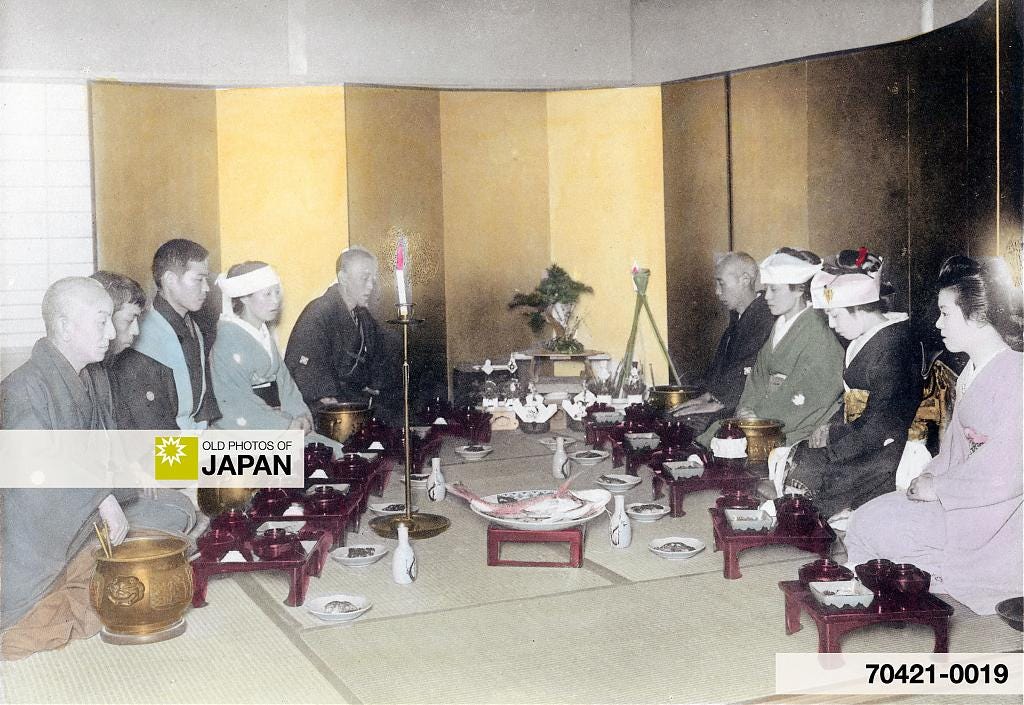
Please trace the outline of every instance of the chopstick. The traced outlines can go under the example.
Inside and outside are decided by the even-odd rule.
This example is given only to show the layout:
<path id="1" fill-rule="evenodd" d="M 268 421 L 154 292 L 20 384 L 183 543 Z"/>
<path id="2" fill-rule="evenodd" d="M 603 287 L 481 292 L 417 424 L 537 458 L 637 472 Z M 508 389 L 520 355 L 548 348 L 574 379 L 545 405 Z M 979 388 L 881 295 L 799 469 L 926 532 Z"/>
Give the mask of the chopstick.
<path id="1" fill-rule="evenodd" d="M 92 522 L 101 546 L 107 558 L 112 558 L 112 551 L 109 545 L 109 530 L 104 521 L 102 531 L 96 522 Z"/>

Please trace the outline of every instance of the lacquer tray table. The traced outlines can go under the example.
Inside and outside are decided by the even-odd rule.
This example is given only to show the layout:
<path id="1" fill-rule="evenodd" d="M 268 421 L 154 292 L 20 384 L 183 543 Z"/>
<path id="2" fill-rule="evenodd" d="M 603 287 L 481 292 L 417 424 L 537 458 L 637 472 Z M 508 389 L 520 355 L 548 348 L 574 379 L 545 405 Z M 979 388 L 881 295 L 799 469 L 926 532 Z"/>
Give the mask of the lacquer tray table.
<path id="1" fill-rule="evenodd" d="M 214 575 L 279 570 L 287 572 L 290 578 L 290 590 L 284 602 L 290 606 L 301 606 L 304 602 L 310 577 L 319 577 L 334 539 L 330 531 L 304 528 L 297 532 L 300 541 L 316 541 L 315 546 L 307 552 L 299 545 L 289 553 L 276 559 L 260 560 L 252 553 L 251 540 L 241 538 L 236 548 L 246 560 L 241 562 L 210 561 L 201 556 L 191 561 L 194 585 L 192 605 L 196 608 L 205 606 L 209 578 Z"/>
<path id="2" fill-rule="evenodd" d="M 303 529 L 327 532 L 331 535 L 331 548 L 345 546 L 347 530 L 358 531 L 360 527 L 361 512 L 359 508 L 361 503 L 359 497 L 348 494 L 337 512 L 325 514 L 311 514 L 304 510 L 303 514 L 283 515 L 261 514 L 254 510 L 249 514 L 254 527 L 266 522 L 303 522 Z"/>
<path id="3" fill-rule="evenodd" d="M 585 526 L 572 527 L 553 531 L 534 531 L 508 528 L 490 524 L 487 531 L 487 566 L 556 567 L 572 567 L 577 568 L 582 567 L 585 535 Z M 569 543 L 569 561 L 527 561 L 500 559 L 501 543 L 552 543 Z"/>
<path id="4" fill-rule="evenodd" d="M 937 596 L 927 593 L 922 595 L 916 608 L 904 610 L 897 608 L 879 611 L 873 603 L 863 608 L 841 609 L 826 607 L 818 602 L 807 587 L 796 581 L 781 581 L 778 585 L 785 595 L 785 620 L 787 636 L 801 630 L 800 613 L 802 608 L 811 616 L 818 628 L 819 653 L 841 653 L 840 641 L 846 633 L 872 624 L 883 623 L 903 624 L 908 623 L 917 623 L 932 627 L 935 636 L 934 653 L 948 653 L 948 637 L 949 619 L 955 609 Z"/>
<path id="5" fill-rule="evenodd" d="M 723 551 L 723 574 L 726 579 L 737 579 L 742 577 L 739 567 L 739 554 L 747 549 L 773 545 L 790 545 L 803 550 L 817 553 L 823 558 L 828 557 L 828 551 L 836 535 L 827 523 L 819 518 L 813 530 L 804 534 L 796 533 L 778 527 L 763 531 L 737 531 L 731 528 L 722 508 L 713 507 L 708 510 L 712 517 L 715 551 Z"/>
<path id="6" fill-rule="evenodd" d="M 720 468 L 712 464 L 706 467 L 702 475 L 690 478 L 676 479 L 663 466 L 660 460 L 656 458 L 651 461 L 652 472 L 652 496 L 655 501 L 662 496 L 664 487 L 668 487 L 669 492 L 671 516 L 676 517 L 684 516 L 683 502 L 687 494 L 712 489 L 722 491 L 739 490 L 743 489 L 752 490 L 757 482 L 757 477 L 746 469 L 733 470 Z"/>

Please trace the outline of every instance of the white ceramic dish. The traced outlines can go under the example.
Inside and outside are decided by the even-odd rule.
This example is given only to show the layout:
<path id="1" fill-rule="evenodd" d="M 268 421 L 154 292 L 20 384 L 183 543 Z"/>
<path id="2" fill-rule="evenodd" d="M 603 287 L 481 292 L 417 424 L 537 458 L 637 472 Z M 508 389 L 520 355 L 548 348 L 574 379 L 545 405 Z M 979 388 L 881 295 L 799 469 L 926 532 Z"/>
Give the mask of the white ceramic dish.
<path id="1" fill-rule="evenodd" d="M 348 493 L 350 489 L 350 484 L 346 483 L 332 483 L 334 484 L 325 483 L 323 484 L 317 484 L 310 487 L 305 491 L 306 495 L 313 495 L 317 487 L 333 487 L 337 492 L 344 493 Z"/>
<path id="2" fill-rule="evenodd" d="M 461 446 L 455 449 L 455 452 L 464 459 L 471 462 L 482 460 L 485 457 L 493 450 L 492 446 L 483 444 L 470 444 L 472 445 Z"/>
<path id="3" fill-rule="evenodd" d="M 347 622 L 358 618 L 372 607 L 372 603 L 364 596 L 345 594 L 333 594 L 310 599 L 306 601 L 306 608 L 312 615 L 325 622 Z M 338 602 L 347 603 L 353 607 L 350 611 L 340 612 L 327 611 L 327 605 L 332 602 Z"/>
<path id="4" fill-rule="evenodd" d="M 370 511 L 380 515 L 390 515 L 403 514 L 405 511 L 405 503 L 393 502 L 395 503 L 375 503 L 367 505 Z M 418 506 L 413 505 L 412 510 L 413 513 L 418 512 Z"/>
<path id="5" fill-rule="evenodd" d="M 612 407 L 621 412 L 625 410 L 630 404 L 629 400 L 625 398 L 613 398 L 610 403 Z"/>
<path id="6" fill-rule="evenodd" d="M 604 489 L 577 490 L 572 493 L 576 498 L 590 504 L 592 508 L 583 515 L 552 521 L 546 516 L 522 514 L 511 517 L 495 516 L 480 510 L 471 504 L 472 511 L 488 521 L 503 527 L 516 529 L 538 531 L 553 531 L 581 525 L 603 514 L 607 504 L 611 499 L 611 493 Z M 524 490 L 505 492 L 481 498 L 487 503 L 508 503 L 545 495 L 554 495 L 554 490 Z"/>
<path id="7" fill-rule="evenodd" d="M 358 544 L 336 548 L 330 554 L 331 558 L 345 566 L 356 567 L 369 565 L 381 560 L 389 551 L 389 547 L 382 545 Z"/>
<path id="8" fill-rule="evenodd" d="M 361 457 L 367 460 L 371 461 L 375 459 L 379 456 L 379 451 L 366 451 L 364 452 L 357 452 L 356 454 Z"/>
<path id="9" fill-rule="evenodd" d="M 703 464 L 695 461 L 664 461 L 662 465 L 669 474 L 676 480 L 684 479 L 701 476 L 705 469 Z"/>
<path id="10" fill-rule="evenodd" d="M 561 404 L 561 402 L 569 398 L 570 394 L 567 392 L 549 392 L 544 397 L 544 404 Z"/>
<path id="11" fill-rule="evenodd" d="M 812 582 L 808 584 L 812 594 L 818 602 L 826 606 L 842 609 L 857 608 L 863 608 L 870 605 L 874 599 L 874 593 L 864 586 L 857 580 L 845 580 L 847 581 Z"/>
<path id="12" fill-rule="evenodd" d="M 623 414 L 619 411 L 613 411 L 594 411 L 589 414 L 591 420 L 597 423 L 616 423 L 620 421 L 624 418 Z"/>
<path id="13" fill-rule="evenodd" d="M 657 448 L 660 444 L 660 439 L 656 433 L 650 432 L 642 433 L 625 433 L 624 436 L 633 448 L 638 450 L 643 449 L 650 449 Z"/>
<path id="14" fill-rule="evenodd" d="M 687 537 L 672 536 L 652 539 L 649 543 L 649 550 L 659 557 L 672 560 L 688 559 L 704 550 L 706 545 L 699 539 Z"/>
<path id="15" fill-rule="evenodd" d="M 570 459 L 585 467 L 594 466 L 610 456 L 608 452 L 603 450 L 587 449 L 589 450 L 578 451 L 569 455 Z"/>
<path id="16" fill-rule="evenodd" d="M 640 523 L 649 523 L 657 521 L 669 513 L 669 508 L 662 504 L 651 502 L 639 502 L 626 505 L 626 512 L 629 517 Z"/>
<path id="17" fill-rule="evenodd" d="M 429 474 L 414 473 L 410 475 L 410 483 L 412 487 L 426 487 L 429 478 Z M 405 482 L 404 474 L 400 476 L 402 482 Z"/>
<path id="18" fill-rule="evenodd" d="M 557 446 L 557 436 L 548 436 L 538 439 L 538 442 L 544 445 L 550 450 L 554 451 Z M 562 436 L 563 440 L 563 447 L 567 448 L 577 442 L 578 440 L 570 437 Z"/>
<path id="19" fill-rule="evenodd" d="M 594 479 L 595 484 L 609 491 L 613 494 L 624 494 L 642 482 L 640 477 L 626 474 L 603 474 Z"/>
<path id="20" fill-rule="evenodd" d="M 760 509 L 730 509 L 726 508 L 724 513 L 731 528 L 735 531 L 760 531 L 770 529 L 775 525 L 775 517 Z"/>
<path id="21" fill-rule="evenodd" d="M 430 430 L 431 430 L 432 426 L 427 425 L 423 426 L 410 426 L 410 431 L 415 434 L 418 438 L 422 439 L 426 437 Z"/>

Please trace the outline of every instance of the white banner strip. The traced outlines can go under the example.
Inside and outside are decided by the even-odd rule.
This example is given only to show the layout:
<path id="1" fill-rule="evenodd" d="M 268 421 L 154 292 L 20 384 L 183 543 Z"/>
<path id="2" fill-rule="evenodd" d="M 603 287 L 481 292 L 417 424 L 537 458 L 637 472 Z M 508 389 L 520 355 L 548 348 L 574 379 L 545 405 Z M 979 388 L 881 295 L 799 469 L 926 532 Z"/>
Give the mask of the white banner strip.
<path id="1" fill-rule="evenodd" d="M 0 455 L 4 469 L 0 476 L 0 488 L 219 487 L 268 487 L 301 488 L 304 484 L 304 433 L 299 430 L 265 431 L 160 431 L 2 430 L 0 434 Z"/>
<path id="2" fill-rule="evenodd" d="M 832 654 L 776 653 L 776 694 L 940 694 L 957 695 L 980 694 L 1021 694 L 1024 690 L 1024 653 L 838 653 Z"/>

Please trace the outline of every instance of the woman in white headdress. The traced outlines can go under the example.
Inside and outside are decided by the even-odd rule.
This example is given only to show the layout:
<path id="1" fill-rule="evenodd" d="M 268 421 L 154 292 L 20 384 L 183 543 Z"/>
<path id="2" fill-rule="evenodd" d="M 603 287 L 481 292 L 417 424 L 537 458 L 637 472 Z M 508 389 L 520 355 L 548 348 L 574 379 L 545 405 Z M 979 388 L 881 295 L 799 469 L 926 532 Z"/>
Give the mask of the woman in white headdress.
<path id="1" fill-rule="evenodd" d="M 309 432 L 312 428 L 311 414 L 281 357 L 275 340 L 268 326 L 278 319 L 282 304 L 281 281 L 273 268 L 263 262 L 249 261 L 233 266 L 216 281 L 222 292 L 223 306 L 211 359 L 213 389 L 223 416 L 216 426 L 222 429 L 297 429 Z"/>
<path id="2" fill-rule="evenodd" d="M 895 489 L 895 475 L 922 395 L 917 352 L 906 313 L 888 313 L 882 298 L 881 259 L 862 248 L 859 252 L 850 250 L 840 253 L 837 265 L 815 275 L 811 283 L 812 306 L 825 311 L 831 328 L 849 343 L 845 356 L 843 408 L 809 438 L 792 450 L 790 470 L 784 478 L 777 468 L 776 491 L 784 484 L 807 491 L 825 519 L 847 509 L 854 509 L 873 498 Z"/>
<path id="3" fill-rule="evenodd" d="M 842 391 L 843 349 L 821 314 L 810 307 L 810 280 L 822 267 L 821 259 L 814 253 L 782 247 L 759 265 L 761 283 L 765 284 L 765 300 L 776 319 L 771 335 L 760 351 L 755 364 L 749 373 L 735 415 L 780 420 L 787 444 L 794 444 L 808 437 L 819 426 L 829 419 L 837 407 Z M 698 439 L 708 447 L 719 426 L 716 422 Z"/>

